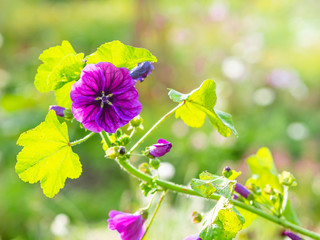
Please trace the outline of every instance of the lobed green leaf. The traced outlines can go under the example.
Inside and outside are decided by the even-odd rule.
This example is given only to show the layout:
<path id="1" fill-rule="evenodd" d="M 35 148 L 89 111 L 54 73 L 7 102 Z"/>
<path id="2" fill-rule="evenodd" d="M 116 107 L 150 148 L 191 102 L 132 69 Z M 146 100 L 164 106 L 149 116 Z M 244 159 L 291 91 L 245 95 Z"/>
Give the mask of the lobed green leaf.
<path id="1" fill-rule="evenodd" d="M 60 124 L 54 111 L 52 110 L 47 115 L 45 121 L 35 128 L 21 134 L 17 142 L 17 144 L 24 147 L 18 155 L 15 168 L 16 172 L 23 181 L 33 183 L 40 181 L 44 194 L 48 197 L 52 197 L 59 192 L 60 189 L 64 187 L 65 182 L 68 177 L 74 179 L 79 177 L 82 171 L 82 167 L 78 155 L 73 152 L 69 143 L 69 139 L 66 122 Z"/>
<path id="2" fill-rule="evenodd" d="M 231 198 L 233 194 L 234 188 L 236 181 L 229 180 L 229 179 L 222 176 L 217 176 L 212 174 L 208 172 L 202 172 L 199 177 L 201 179 L 192 179 L 191 181 L 191 185 L 192 189 L 193 189 L 202 195 L 208 198 L 214 193 L 218 193 L 218 194 L 227 198 Z"/>
<path id="3" fill-rule="evenodd" d="M 208 215 L 204 223 L 204 226 L 199 235 L 202 240 L 230 240 L 236 237 L 237 233 L 242 229 L 245 222 L 245 220 L 241 214 L 237 210 L 229 201 L 227 198 L 221 197 L 215 207 L 211 211 Z"/>
<path id="4" fill-rule="evenodd" d="M 215 92 L 216 86 L 214 80 L 208 79 L 203 82 L 199 88 L 194 90 L 188 94 L 183 94 L 175 90 L 171 89 L 168 94 L 170 98 L 175 102 L 185 102 L 182 106 L 176 110 L 176 118 L 181 118 L 185 123 L 187 125 L 191 127 L 201 127 L 204 123 L 206 116 L 208 117 L 211 123 L 218 131 L 222 136 L 228 137 L 232 133 L 237 136 L 239 135 L 236 130 L 232 121 L 231 115 L 218 110 L 213 109 L 216 103 L 217 96 Z"/>
<path id="5" fill-rule="evenodd" d="M 119 41 L 114 41 L 103 44 L 99 47 L 96 52 L 90 55 L 86 58 L 88 64 L 92 63 L 95 64 L 99 62 L 109 62 L 113 64 L 117 67 L 124 67 L 130 69 L 134 68 L 137 64 L 143 62 L 148 61 L 153 62 L 157 62 L 157 58 L 153 55 L 146 49 L 142 48 L 137 48 L 130 46 L 124 44 Z"/>

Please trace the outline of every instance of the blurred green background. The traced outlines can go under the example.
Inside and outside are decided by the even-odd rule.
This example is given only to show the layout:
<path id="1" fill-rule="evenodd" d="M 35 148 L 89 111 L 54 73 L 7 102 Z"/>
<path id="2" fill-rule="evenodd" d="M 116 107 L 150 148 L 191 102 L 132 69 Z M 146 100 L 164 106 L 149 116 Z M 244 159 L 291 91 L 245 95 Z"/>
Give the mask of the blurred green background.
<path id="1" fill-rule="evenodd" d="M 67 181 L 65 188 L 51 200 L 43 195 L 39 184 L 32 185 L 22 182 L 14 171 L 16 156 L 21 148 L 15 145 L 19 134 L 38 125 L 44 119 L 50 105 L 55 105 L 54 93 L 40 94 L 33 85 L 35 73 L 40 63 L 38 57 L 44 49 L 60 44 L 64 40 L 69 40 L 77 52 L 91 53 L 104 42 L 119 40 L 126 44 L 149 49 L 158 59 L 153 72 L 146 81 L 137 86 L 143 106 L 142 114 L 145 130 L 149 129 L 159 118 L 174 106 L 167 96 L 167 87 L 186 93 L 199 86 L 202 81 L 209 78 L 216 80 L 218 97 L 217 108 L 231 113 L 240 136 L 237 140 L 233 135 L 226 139 L 218 135 L 208 122 L 200 129 L 191 129 L 172 117 L 146 141 L 144 147 L 152 144 L 160 137 L 173 142 L 172 151 L 162 159 L 172 165 L 163 166 L 164 172 L 177 183 L 186 184 L 201 171 L 206 170 L 219 174 L 224 166 L 228 165 L 244 172 L 239 181 L 244 182 L 249 175 L 245 159 L 263 145 L 271 148 L 278 170 L 291 170 L 296 177 L 299 185 L 292 190 L 291 197 L 303 226 L 316 231 L 320 230 L 320 93 L 320 20 L 319 16 L 320 2 L 315 0 L 240 1 L 232 0 L 209 1 L 205 0 L 154 1 L 140 0 L 105 1 L 99 0 L 1 0 L 0 6 L 0 239 L 28 239 L 118 239 L 118 234 L 107 229 L 107 212 L 112 209 L 134 211 L 147 203 L 138 190 L 138 182 L 120 170 L 114 162 L 105 159 L 98 135 L 92 138 L 82 145 L 74 147 L 83 165 L 83 173 L 79 179 Z M 198 232 L 201 226 L 192 224 L 191 217 L 192 210 L 207 210 L 213 203 L 170 193 L 150 232 L 148 239 L 183 239 L 188 235 Z M 238 239 L 280 239 L 280 228 L 259 219 L 253 226 L 238 235 Z M 75 140 L 85 135 L 84 130 L 77 130 L 77 123 L 69 124 L 70 139 Z M 142 135 L 141 131 L 135 136 L 136 140 Z"/>

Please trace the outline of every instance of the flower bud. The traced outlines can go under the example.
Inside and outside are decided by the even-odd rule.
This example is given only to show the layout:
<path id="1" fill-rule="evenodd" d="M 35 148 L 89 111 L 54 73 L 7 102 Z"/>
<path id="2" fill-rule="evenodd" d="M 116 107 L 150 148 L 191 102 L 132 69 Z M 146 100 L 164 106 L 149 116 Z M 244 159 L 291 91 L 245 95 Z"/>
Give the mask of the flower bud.
<path id="1" fill-rule="evenodd" d="M 285 171 L 283 171 L 279 176 L 279 178 L 280 184 L 290 187 L 292 186 L 296 186 L 297 184 L 297 183 L 294 176 L 289 172 Z"/>
<path id="2" fill-rule="evenodd" d="M 122 133 L 122 129 L 120 127 L 118 130 L 117 128 L 117 132 L 116 130 L 115 136 L 117 139 L 121 137 Z"/>
<path id="3" fill-rule="evenodd" d="M 146 174 L 152 175 L 151 174 L 150 167 L 148 163 L 141 163 L 138 168 L 140 171 Z"/>
<path id="4" fill-rule="evenodd" d="M 247 199 L 250 194 L 251 194 L 249 190 L 246 187 L 239 183 L 236 183 L 235 185 L 235 189 L 233 189 L 243 197 Z"/>
<path id="5" fill-rule="evenodd" d="M 134 68 L 130 71 L 130 76 L 131 76 L 133 80 L 143 82 L 146 77 L 151 73 L 154 68 L 152 64 L 149 62 L 143 62 L 141 63 L 140 63 Z"/>
<path id="6" fill-rule="evenodd" d="M 237 200 L 239 198 L 237 194 L 233 194 L 233 199 Z"/>
<path id="7" fill-rule="evenodd" d="M 303 239 L 299 236 L 289 231 L 283 231 L 282 234 L 282 236 L 286 236 L 290 238 L 292 240 L 301 240 Z"/>
<path id="8" fill-rule="evenodd" d="M 125 147 L 121 146 L 120 146 L 118 150 L 118 151 L 120 155 L 124 155 L 126 152 L 126 151 Z"/>
<path id="9" fill-rule="evenodd" d="M 156 144 L 155 144 L 150 147 L 149 148 L 149 154 L 154 157 L 161 157 L 165 155 L 165 154 L 171 150 L 172 146 L 172 144 L 164 139 L 159 139 Z"/>
<path id="10" fill-rule="evenodd" d="M 52 110 L 54 110 L 57 116 L 64 117 L 65 115 L 64 116 L 64 111 L 67 110 L 63 107 L 61 107 L 56 105 L 53 105 L 49 106 L 49 111 Z"/>
<path id="11" fill-rule="evenodd" d="M 111 147 L 106 150 L 106 155 L 104 156 L 111 159 L 115 159 L 118 155 L 118 147 Z"/>
<path id="12" fill-rule="evenodd" d="M 224 177 L 229 178 L 232 174 L 231 168 L 228 166 L 226 166 L 223 171 L 222 174 Z"/>
<path id="13" fill-rule="evenodd" d="M 273 188 L 268 184 L 267 184 L 264 189 L 263 191 L 267 194 L 272 195 L 275 193 Z"/>
<path id="14" fill-rule="evenodd" d="M 130 122 L 130 123 L 133 128 L 137 128 L 141 126 L 143 122 L 143 120 L 139 114 L 138 116 L 134 117 Z"/>
<path id="15" fill-rule="evenodd" d="M 126 146 L 130 141 L 130 139 L 128 135 L 127 134 L 123 134 L 118 140 L 122 146 L 123 145 Z"/>
<path id="16" fill-rule="evenodd" d="M 201 222 L 203 218 L 202 214 L 196 211 L 195 210 L 192 214 L 193 223 L 200 223 Z"/>
<path id="17" fill-rule="evenodd" d="M 157 158 L 150 158 L 149 161 L 150 166 L 154 168 L 154 169 L 158 169 L 160 165 L 160 160 Z"/>

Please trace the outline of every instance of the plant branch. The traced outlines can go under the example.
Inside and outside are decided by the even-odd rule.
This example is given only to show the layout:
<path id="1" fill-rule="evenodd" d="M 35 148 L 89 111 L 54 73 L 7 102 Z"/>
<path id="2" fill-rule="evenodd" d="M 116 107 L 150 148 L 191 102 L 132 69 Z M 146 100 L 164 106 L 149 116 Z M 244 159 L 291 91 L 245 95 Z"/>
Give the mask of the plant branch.
<path id="1" fill-rule="evenodd" d="M 158 122 L 154 124 L 148 132 L 138 140 L 134 146 L 132 147 L 128 153 L 129 154 L 130 154 L 142 143 L 161 123 L 173 113 L 180 107 L 185 103 L 183 102 L 182 102 L 162 117 Z"/>
<path id="2" fill-rule="evenodd" d="M 116 162 L 125 170 L 130 174 L 141 180 L 151 184 L 154 182 L 159 186 L 166 189 L 185 194 L 194 196 L 203 197 L 202 195 L 192 189 L 185 186 L 179 185 L 171 182 L 158 179 L 154 179 L 153 177 L 143 173 L 137 169 L 127 160 L 123 161 L 119 160 Z M 257 215 L 268 220 L 284 227 L 285 228 L 293 230 L 293 231 L 312 238 L 315 239 L 320 240 L 320 236 L 319 234 L 289 222 L 283 218 L 278 217 L 270 214 L 259 209 L 253 207 L 242 202 L 236 200 L 230 199 L 230 202 L 234 205 Z M 210 199 L 219 200 L 220 196 L 221 195 L 213 194 L 210 197 Z"/>
<path id="3" fill-rule="evenodd" d="M 155 209 L 151 219 L 150 222 L 149 222 L 145 232 L 142 238 L 142 240 L 145 239 L 145 235 L 146 236 L 149 229 L 158 211 L 160 207 L 167 192 L 167 190 L 164 190 Z"/>
<path id="4" fill-rule="evenodd" d="M 69 143 L 71 145 L 69 146 L 74 146 L 80 144 L 84 142 L 96 133 L 92 132 L 91 132 L 83 138 Z"/>

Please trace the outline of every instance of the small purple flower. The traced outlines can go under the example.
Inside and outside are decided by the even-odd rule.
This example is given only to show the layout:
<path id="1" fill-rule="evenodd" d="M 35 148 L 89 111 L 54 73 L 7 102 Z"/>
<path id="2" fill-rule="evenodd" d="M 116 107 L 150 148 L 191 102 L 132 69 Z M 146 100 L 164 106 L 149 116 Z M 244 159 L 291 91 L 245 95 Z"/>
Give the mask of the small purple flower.
<path id="1" fill-rule="evenodd" d="M 54 110 L 57 116 L 64 117 L 64 112 L 65 108 L 60 106 L 55 105 L 51 105 L 50 107 L 49 105 L 49 111 L 52 110 Z"/>
<path id="2" fill-rule="evenodd" d="M 200 235 L 197 234 L 189 236 L 188 237 L 183 240 L 203 240 L 198 236 Z"/>
<path id="3" fill-rule="evenodd" d="M 233 199 L 237 200 L 239 198 L 237 194 L 233 194 Z"/>
<path id="4" fill-rule="evenodd" d="M 156 144 L 154 144 L 148 149 L 150 150 L 149 154 L 154 157 L 160 157 L 164 156 L 167 152 L 169 152 L 172 147 L 172 144 L 164 139 L 159 139 Z"/>
<path id="5" fill-rule="evenodd" d="M 132 119 L 140 113 L 142 106 L 138 99 L 138 93 L 134 86 L 135 82 L 129 74 L 129 70 L 125 68 L 116 68 L 113 64 L 106 62 L 101 62 L 97 64 L 89 64 L 85 66 L 81 74 L 80 80 L 73 84 L 70 95 L 73 102 L 72 105 L 72 111 L 75 118 L 82 123 L 85 128 L 93 132 L 100 132 L 104 130 L 109 133 L 114 133 L 119 128 L 127 124 Z"/>
<path id="6" fill-rule="evenodd" d="M 110 218 L 108 220 L 109 224 L 108 226 L 110 230 L 114 230 L 118 231 L 120 235 L 122 240 L 140 240 L 143 236 L 145 232 L 145 226 L 144 224 L 145 220 L 142 216 L 141 214 L 135 214 L 125 213 L 113 210 L 109 212 L 109 216 Z"/>
<path id="7" fill-rule="evenodd" d="M 149 62 L 143 62 L 141 63 L 140 63 L 134 68 L 130 71 L 130 76 L 134 79 L 132 80 L 143 82 L 146 77 L 151 73 L 154 68 L 152 64 Z"/>
<path id="8" fill-rule="evenodd" d="M 246 187 L 239 183 L 236 183 L 235 185 L 235 189 L 233 189 L 243 197 L 247 199 L 250 194 L 250 192 Z"/>
<path id="9" fill-rule="evenodd" d="M 286 236 L 293 240 L 301 240 L 302 238 L 295 234 L 289 231 L 284 231 L 282 234 L 282 236 Z"/>

